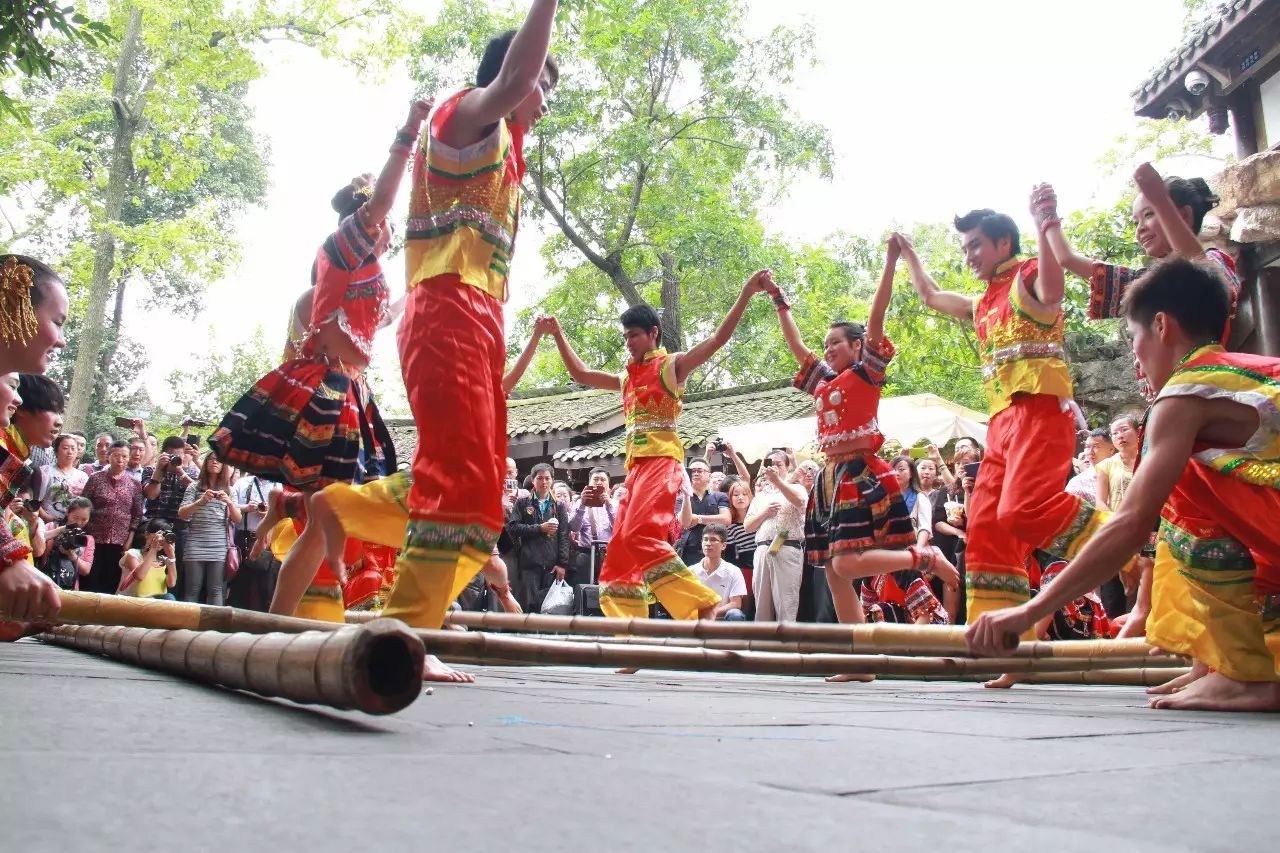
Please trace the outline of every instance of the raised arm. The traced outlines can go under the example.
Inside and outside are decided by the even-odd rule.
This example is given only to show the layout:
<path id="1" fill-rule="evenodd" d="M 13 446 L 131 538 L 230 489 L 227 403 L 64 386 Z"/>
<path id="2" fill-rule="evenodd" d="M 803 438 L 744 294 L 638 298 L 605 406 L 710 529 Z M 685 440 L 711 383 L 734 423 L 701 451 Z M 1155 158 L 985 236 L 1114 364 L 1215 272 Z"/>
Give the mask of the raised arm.
<path id="1" fill-rule="evenodd" d="M 770 271 L 763 270 L 755 273 L 745 284 L 727 315 L 711 337 L 699 343 L 687 351 L 676 356 L 674 365 L 675 379 L 678 385 L 683 386 L 691 373 L 703 364 L 728 342 L 739 323 L 749 301 L 754 294 L 765 291 L 766 282 L 773 283 Z"/>
<path id="2" fill-rule="evenodd" d="M 617 375 L 588 368 L 567 340 L 557 319 L 551 316 L 552 333 L 563 361 L 572 379 L 581 384 L 606 390 L 621 391 L 621 382 Z"/>
<path id="3" fill-rule="evenodd" d="M 488 127 L 503 119 L 528 98 L 540 84 L 548 53 L 553 23 L 558 4 L 556 0 L 533 0 L 525 21 L 512 40 L 496 78 L 486 86 L 474 89 L 459 101 L 453 116 L 442 132 L 442 141 L 457 149 L 479 141 Z"/>
<path id="4" fill-rule="evenodd" d="M 1041 264 L 1047 254 L 1052 254 L 1063 268 L 1086 280 L 1091 279 L 1096 260 L 1079 254 L 1072 248 L 1063 231 L 1061 220 L 1057 212 L 1057 200 L 1055 191 L 1051 185 L 1043 183 L 1033 188 L 1031 198 L 1031 210 L 1041 236 L 1040 251 Z"/>
<path id="5" fill-rule="evenodd" d="M 547 334 L 552 334 L 552 326 L 553 318 L 544 315 L 538 317 L 535 321 L 534 328 L 530 338 L 522 352 L 503 377 L 502 384 L 504 393 L 509 394 L 524 374 L 536 354 L 538 345 L 542 337 Z"/>
<path id="6" fill-rule="evenodd" d="M 429 100 L 418 100 L 411 104 L 405 124 L 397 133 L 384 166 L 375 183 L 372 197 L 360 210 L 361 223 L 368 231 L 376 228 L 384 221 L 391 210 L 401 182 L 406 171 L 406 166 L 418 138 L 422 123 L 433 107 Z"/>
<path id="7" fill-rule="evenodd" d="M 1204 257 L 1204 248 L 1197 235 L 1180 213 L 1161 176 L 1150 163 L 1143 163 L 1135 169 L 1134 180 L 1139 190 L 1151 206 L 1174 254 L 1192 260 Z"/>
<path id="8" fill-rule="evenodd" d="M 803 365 L 813 353 L 807 347 L 804 342 L 800 331 L 794 320 L 789 305 L 783 300 L 775 300 L 780 327 L 785 341 L 789 350 L 798 363 Z M 770 272 L 768 282 L 772 284 L 772 276 Z"/>
<path id="9" fill-rule="evenodd" d="M 1037 273 L 1028 293 L 1044 306 L 1057 306 L 1063 299 L 1065 280 L 1062 266 L 1053 251 L 1041 252 L 1038 258 Z M 1041 225 L 1039 231 L 1041 247 L 1046 245 L 1045 230 Z"/>
<path id="10" fill-rule="evenodd" d="M 887 240 L 885 265 L 878 288 L 873 298 L 867 325 L 865 345 L 872 349 L 877 349 L 883 338 L 885 316 L 892 297 L 893 284 L 897 262 L 901 253 L 901 242 L 896 234 Z"/>
<path id="11" fill-rule="evenodd" d="M 973 318 L 974 301 L 971 297 L 953 292 L 941 290 L 925 269 L 908 238 L 899 232 L 892 235 L 897 238 L 902 259 L 907 262 L 913 285 L 923 304 L 935 310 L 962 319 L 969 320 Z"/>

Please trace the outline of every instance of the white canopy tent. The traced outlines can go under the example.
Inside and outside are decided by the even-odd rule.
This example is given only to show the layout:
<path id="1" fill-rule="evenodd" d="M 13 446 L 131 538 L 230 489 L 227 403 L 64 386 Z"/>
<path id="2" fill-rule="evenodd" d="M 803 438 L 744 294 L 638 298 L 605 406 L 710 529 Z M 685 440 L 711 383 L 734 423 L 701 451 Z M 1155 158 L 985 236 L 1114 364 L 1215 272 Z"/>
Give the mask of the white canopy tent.
<path id="1" fill-rule="evenodd" d="M 878 422 L 886 439 L 895 439 L 905 446 L 911 446 L 923 439 L 940 446 L 953 439 L 969 436 L 985 445 L 988 416 L 933 394 L 920 394 L 881 399 Z M 816 416 L 721 427 L 719 432 L 747 462 L 759 461 L 771 448 L 788 447 L 798 451 L 807 448 L 812 452 L 816 446 Z"/>

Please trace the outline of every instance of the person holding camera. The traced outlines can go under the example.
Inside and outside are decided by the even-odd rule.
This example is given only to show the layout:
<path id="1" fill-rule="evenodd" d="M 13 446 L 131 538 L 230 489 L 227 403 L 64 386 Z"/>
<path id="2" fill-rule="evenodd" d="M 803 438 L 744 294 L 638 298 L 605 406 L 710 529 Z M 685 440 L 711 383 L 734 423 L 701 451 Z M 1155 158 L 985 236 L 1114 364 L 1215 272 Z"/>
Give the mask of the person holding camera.
<path id="1" fill-rule="evenodd" d="M 553 475 L 551 466 L 544 462 L 533 467 L 533 492 L 528 498 L 517 498 L 507 530 L 520 544 L 517 564 L 520 590 L 519 602 L 526 611 L 538 612 L 542 599 L 553 580 L 567 580 L 573 584 L 575 574 L 571 568 L 568 519 L 566 508 L 556 500 L 552 492 Z"/>
<path id="2" fill-rule="evenodd" d="M 81 496 L 90 500 L 93 507 L 92 516 L 85 528 L 87 534 L 94 538 L 95 546 L 91 570 L 81 583 L 81 590 L 113 595 L 119 587 L 120 560 L 129 544 L 133 530 L 143 515 L 143 486 L 126 471 L 130 452 L 128 445 L 122 441 L 115 441 L 109 449 L 108 458 L 109 468 L 89 476 Z"/>
<path id="3" fill-rule="evenodd" d="M 117 591 L 120 595 L 143 598 L 176 600 L 171 591 L 177 583 L 175 548 L 175 538 L 171 525 L 163 519 L 153 519 L 146 522 L 139 532 L 142 536 L 142 547 L 127 550 L 120 562 L 122 577 Z"/>
<path id="4" fill-rule="evenodd" d="M 48 523 L 43 536 L 48 546 L 42 566 L 44 571 L 61 589 L 70 590 L 78 588 L 80 578 L 88 575 L 92 569 L 95 547 L 94 539 L 85 530 L 91 518 L 92 503 L 84 497 L 74 497 L 67 504 L 64 523 Z"/>
<path id="5" fill-rule="evenodd" d="M 243 518 L 234 530 L 233 541 L 240 555 L 240 570 L 237 574 L 229 596 L 232 605 L 265 612 L 269 608 L 280 566 L 269 548 L 261 549 L 257 558 L 251 558 L 263 519 L 267 513 L 269 495 L 280 485 L 251 474 L 239 478 L 232 490 L 233 498 Z"/>
<path id="6" fill-rule="evenodd" d="M 612 538 L 616 508 L 609 496 L 609 474 L 602 468 L 596 467 L 590 473 L 588 486 L 584 489 L 569 521 L 570 534 L 575 537 L 576 551 L 574 564 L 577 579 L 585 584 L 594 582 L 595 570 L 602 565 L 608 542 Z"/>
<path id="7" fill-rule="evenodd" d="M 53 447 L 55 462 L 42 468 L 43 480 L 39 515 L 43 521 L 61 524 L 65 518 L 70 501 L 81 494 L 89 476 L 75 466 L 78 448 L 74 435 L 62 434 L 54 438 Z"/>
<path id="8" fill-rule="evenodd" d="M 700 561 L 704 555 L 702 548 L 702 535 L 708 522 L 726 526 L 731 523 L 728 495 L 711 488 L 711 470 L 705 459 L 697 458 L 690 462 L 688 468 L 692 492 L 686 502 L 691 512 L 689 516 L 682 515 L 683 532 L 678 550 L 682 559 L 688 567 Z"/>
<path id="9" fill-rule="evenodd" d="M 25 544 L 30 550 L 33 557 L 39 559 L 45 554 L 47 546 L 39 516 L 40 501 L 32 498 L 29 490 L 24 488 L 17 497 L 5 510 L 5 528 L 11 536 Z"/>
<path id="10" fill-rule="evenodd" d="M 177 516 L 189 524 L 184 545 L 182 599 L 191 602 L 198 601 L 202 587 L 206 589 L 206 604 L 223 605 L 227 556 L 231 544 L 230 533 L 231 525 L 240 523 L 242 517 L 240 509 L 230 495 L 230 468 L 217 459 L 212 452 L 205 456 L 198 478 L 187 487 Z"/>

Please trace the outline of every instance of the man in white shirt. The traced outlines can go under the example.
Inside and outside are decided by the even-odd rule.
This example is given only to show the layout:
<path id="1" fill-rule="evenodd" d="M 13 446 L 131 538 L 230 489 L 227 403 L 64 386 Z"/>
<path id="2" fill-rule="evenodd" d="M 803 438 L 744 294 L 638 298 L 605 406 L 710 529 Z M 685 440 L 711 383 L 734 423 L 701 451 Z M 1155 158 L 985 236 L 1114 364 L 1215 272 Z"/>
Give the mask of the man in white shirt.
<path id="1" fill-rule="evenodd" d="M 746 617 L 742 609 L 747 590 L 745 579 L 739 567 L 724 561 L 722 557 L 727 537 L 727 529 L 723 524 L 713 523 L 705 525 L 702 536 L 703 559 L 689 567 L 695 576 L 704 584 L 718 593 L 721 599 L 714 612 L 714 619 L 728 621 L 745 621 Z"/>

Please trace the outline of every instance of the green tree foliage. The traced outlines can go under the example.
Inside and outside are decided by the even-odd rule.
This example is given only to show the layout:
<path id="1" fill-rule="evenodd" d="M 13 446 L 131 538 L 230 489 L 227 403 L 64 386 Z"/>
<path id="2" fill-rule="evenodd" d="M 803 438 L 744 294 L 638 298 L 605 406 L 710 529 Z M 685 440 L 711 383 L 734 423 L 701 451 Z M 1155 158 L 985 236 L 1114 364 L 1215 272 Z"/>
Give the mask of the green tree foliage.
<path id="1" fill-rule="evenodd" d="M 196 311 L 208 283 L 221 277 L 238 259 L 233 218 L 246 206 L 260 202 L 266 187 L 266 150 L 253 133 L 246 98 L 249 84 L 263 73 L 261 46 L 268 41 L 288 38 L 339 54 L 338 38 L 390 10 L 390 0 L 312 0 L 284 3 L 213 0 L 111 0 L 102 16 L 119 38 L 108 42 L 68 43 L 62 49 L 61 69 L 53 80 L 29 79 L 22 86 L 22 100 L 32 115 L 30 127 L 0 127 L 0 196 L 19 203 L 17 215 L 3 217 L 10 233 L 0 230 L 0 245 L 23 243 L 64 272 L 72 295 L 72 321 L 77 340 L 66 421 L 70 429 L 84 429 L 91 407 L 109 408 L 121 402 L 104 400 L 102 376 L 112 373 L 128 288 L 142 287 L 148 302 L 188 317 Z M 353 38 L 346 48 L 358 53 L 361 45 Z"/>
<path id="2" fill-rule="evenodd" d="M 64 5 L 58 0 L 26 0 L 26 2 L 10 2 L 0 5 L 0 83 L 16 73 L 28 76 L 51 78 L 62 65 L 53 44 L 59 41 L 77 43 L 91 47 L 104 45 L 111 39 L 111 31 L 104 22 L 92 21 L 72 5 Z M 0 114 L 23 120 L 27 119 L 27 110 L 4 91 L 0 91 Z"/>
<path id="3" fill-rule="evenodd" d="M 225 352 L 214 346 L 197 364 L 178 368 L 168 376 L 176 415 L 204 420 L 216 424 L 247 389 L 279 363 L 279 346 L 268 343 L 262 327 L 258 326 L 252 339 Z M 217 340 L 216 332 L 211 332 L 211 340 Z"/>

